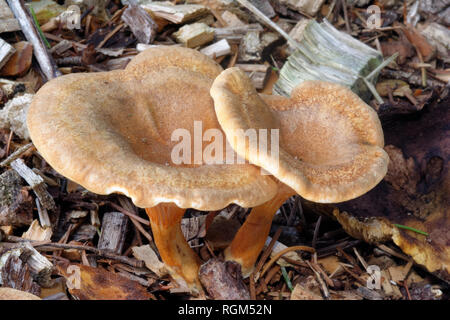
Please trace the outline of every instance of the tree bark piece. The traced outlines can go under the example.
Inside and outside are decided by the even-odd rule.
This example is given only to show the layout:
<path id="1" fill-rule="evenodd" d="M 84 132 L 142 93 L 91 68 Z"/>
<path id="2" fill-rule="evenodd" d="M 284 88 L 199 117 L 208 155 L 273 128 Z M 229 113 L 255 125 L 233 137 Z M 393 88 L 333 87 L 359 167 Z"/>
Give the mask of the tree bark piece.
<path id="1" fill-rule="evenodd" d="M 0 259 L 2 264 L 10 255 L 18 256 L 28 267 L 32 277 L 40 286 L 46 287 L 50 287 L 52 283 L 51 275 L 53 271 L 53 265 L 47 258 L 42 255 L 31 245 L 29 241 L 24 241 L 14 245 L 10 250 L 3 254 L 2 259 Z M 1 264 L 0 269 L 4 267 Z"/>
<path id="2" fill-rule="evenodd" d="M 22 159 L 16 159 L 11 163 L 11 167 L 29 184 L 35 193 L 42 205 L 45 209 L 52 210 L 56 208 L 56 206 L 53 198 L 46 189 L 46 185 L 42 177 L 38 175 L 26 165 Z"/>
<path id="3" fill-rule="evenodd" d="M 102 229 L 100 238 L 98 244 L 98 249 L 108 251 L 117 254 L 121 254 L 125 240 L 128 223 L 128 217 L 120 212 L 108 212 L 104 214 L 102 222 Z"/>
<path id="4" fill-rule="evenodd" d="M 263 29 L 260 24 L 249 24 L 249 25 L 229 27 L 219 28 L 215 28 L 214 31 L 215 38 L 216 40 L 227 39 L 229 42 L 234 44 L 238 44 L 245 35 L 250 31 L 255 31 L 259 32 L 264 30 Z"/>
<path id="5" fill-rule="evenodd" d="M 0 269 L 0 286 L 5 287 L 16 289 L 22 291 L 28 292 L 35 295 L 39 295 L 41 290 L 40 286 L 33 280 L 31 272 L 29 266 L 25 262 L 20 259 L 21 251 L 9 251 L 1 256 Z"/>
<path id="6" fill-rule="evenodd" d="M 152 43 L 156 35 L 157 29 L 158 27 L 149 14 L 142 8 L 139 5 L 132 4 L 122 13 L 121 19 L 128 25 L 139 42 L 147 44 Z"/>
<path id="7" fill-rule="evenodd" d="M 0 175 L 0 225 L 27 226 L 31 224 L 33 215 L 32 211 L 33 207 L 33 202 L 32 198 L 22 184 L 22 180 L 18 174 L 13 170 L 9 170 Z"/>
<path id="8" fill-rule="evenodd" d="M 238 263 L 231 261 L 224 262 L 215 258 L 210 260 L 201 266 L 199 272 L 199 277 L 201 282 L 211 297 L 216 300 L 249 300 L 250 296 L 249 292 L 243 281 L 241 274 L 240 266 Z"/>

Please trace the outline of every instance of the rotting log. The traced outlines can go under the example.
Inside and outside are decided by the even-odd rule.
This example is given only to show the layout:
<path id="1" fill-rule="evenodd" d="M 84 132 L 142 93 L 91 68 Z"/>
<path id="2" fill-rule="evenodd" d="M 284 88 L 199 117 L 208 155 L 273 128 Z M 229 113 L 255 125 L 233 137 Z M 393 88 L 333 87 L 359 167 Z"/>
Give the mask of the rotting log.
<path id="1" fill-rule="evenodd" d="M 383 124 L 386 145 L 385 149 L 390 157 L 388 172 L 384 180 L 366 194 L 356 199 L 338 204 L 339 211 L 335 210 L 334 215 L 348 233 L 357 238 L 374 243 L 391 239 L 406 253 L 412 256 L 416 263 L 424 266 L 435 275 L 450 283 L 450 214 L 450 130 L 448 125 L 450 122 L 449 97 L 437 104 L 426 106 L 423 110 L 409 115 L 402 115 Z M 398 227 L 394 224 L 407 226 L 429 234 L 425 235 Z"/>

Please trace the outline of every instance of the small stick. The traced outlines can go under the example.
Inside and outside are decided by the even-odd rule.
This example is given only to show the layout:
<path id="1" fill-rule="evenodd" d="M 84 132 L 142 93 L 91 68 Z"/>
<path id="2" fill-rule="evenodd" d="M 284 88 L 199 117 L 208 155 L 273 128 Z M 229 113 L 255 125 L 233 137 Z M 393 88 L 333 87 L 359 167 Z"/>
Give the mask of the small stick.
<path id="1" fill-rule="evenodd" d="M 354 247 L 353 246 L 353 250 L 358 259 L 366 271 L 367 271 L 368 267 L 368 265 L 366 261 L 364 259 L 359 253 L 357 249 Z"/>
<path id="2" fill-rule="evenodd" d="M 63 74 L 58 70 L 58 69 L 52 57 L 48 53 L 47 49 L 43 41 L 38 32 L 31 16 L 26 8 L 23 0 L 7 0 L 8 4 L 15 16 L 18 21 L 22 31 L 27 39 L 33 46 L 35 56 L 39 64 L 41 69 L 47 80 L 50 80 Z"/>
<path id="3" fill-rule="evenodd" d="M 250 11 L 263 22 L 269 27 L 275 30 L 276 31 L 283 37 L 293 46 L 297 48 L 302 49 L 296 41 L 284 31 L 284 30 L 271 20 L 263 13 L 247 0 L 237 0 L 239 3 Z"/>
<path id="4" fill-rule="evenodd" d="M 96 48 L 96 50 L 97 50 L 103 47 L 109 39 L 113 36 L 119 31 L 120 31 L 125 24 L 123 23 L 121 23 L 104 38 Z"/>
<path id="5" fill-rule="evenodd" d="M 378 245 L 378 248 L 387 253 L 391 255 L 409 262 L 411 259 L 407 256 L 400 253 L 399 253 L 383 244 L 379 244 L 381 245 Z"/>
<path id="6" fill-rule="evenodd" d="M 38 198 L 36 198 L 35 201 L 37 207 L 39 219 L 40 223 L 43 228 L 47 228 L 52 226 L 50 220 L 47 209 L 41 207 L 40 202 Z"/>
<path id="7" fill-rule="evenodd" d="M 112 202 L 110 202 L 109 205 L 115 209 L 128 216 L 133 219 L 142 223 L 146 225 L 150 225 L 150 221 L 142 218 L 134 214 L 120 206 Z"/>
<path id="8" fill-rule="evenodd" d="M 56 243 L 34 244 L 32 243 L 33 246 L 41 251 L 57 250 L 72 249 L 88 251 L 92 252 L 97 255 L 124 263 L 134 267 L 144 267 L 144 262 L 142 261 L 115 254 L 98 249 L 94 247 L 79 245 L 66 244 L 60 243 Z"/>
<path id="9" fill-rule="evenodd" d="M 22 159 L 17 159 L 11 162 L 11 167 L 29 184 L 38 198 L 41 203 L 43 207 L 49 210 L 54 210 L 56 207 L 53 197 L 48 193 L 46 185 L 42 177 L 38 175 L 26 165 Z"/>
<path id="10" fill-rule="evenodd" d="M 271 241 L 264 252 L 263 253 L 255 268 L 254 273 L 256 275 L 258 274 L 262 267 L 264 263 L 272 252 L 274 246 L 282 232 L 282 228 L 278 228 Z"/>
<path id="11" fill-rule="evenodd" d="M 271 266 L 274 263 L 285 254 L 289 252 L 294 251 L 302 250 L 307 252 L 314 253 L 315 251 L 315 249 L 307 246 L 303 246 L 299 245 L 301 246 L 295 246 L 289 247 L 283 250 L 282 250 L 273 257 L 266 265 L 259 276 L 260 277 L 262 277 L 267 271 Z"/>
<path id="12" fill-rule="evenodd" d="M 30 149 L 34 145 L 31 143 L 28 144 L 21 147 L 11 154 L 8 158 L 4 160 L 0 163 L 0 167 L 4 167 L 8 165 L 15 160 L 21 156 Z"/>
<path id="13" fill-rule="evenodd" d="M 322 220 L 322 216 L 319 216 L 318 220 L 317 220 L 313 236 L 312 243 L 312 247 L 315 248 L 316 246 L 317 239 L 320 226 Z"/>
<path id="14" fill-rule="evenodd" d="M 346 28 L 348 34 L 351 34 L 351 29 L 348 17 L 347 6 L 346 0 L 341 0 L 344 16 Z"/>
<path id="15" fill-rule="evenodd" d="M 321 287 L 323 295 L 324 295 L 325 299 L 329 299 L 330 298 L 330 294 L 328 289 L 325 283 L 319 273 L 312 265 L 309 261 L 306 261 L 307 265 L 308 264 L 315 275 Z"/>
<path id="16" fill-rule="evenodd" d="M 250 299 L 252 300 L 256 300 L 256 291 L 254 278 L 254 274 L 252 273 L 249 280 L 250 280 L 249 288 L 250 294 Z"/>

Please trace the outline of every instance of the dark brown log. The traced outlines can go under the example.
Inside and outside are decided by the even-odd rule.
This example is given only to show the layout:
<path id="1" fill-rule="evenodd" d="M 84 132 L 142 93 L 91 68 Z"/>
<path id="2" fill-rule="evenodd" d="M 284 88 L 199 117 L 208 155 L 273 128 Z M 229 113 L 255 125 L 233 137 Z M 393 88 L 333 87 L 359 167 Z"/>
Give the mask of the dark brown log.
<path id="1" fill-rule="evenodd" d="M 384 124 L 385 148 L 390 157 L 388 172 L 383 181 L 366 194 L 356 199 L 338 205 L 339 209 L 348 213 L 335 214 L 347 232 L 358 238 L 371 242 L 381 241 L 380 237 L 391 237 L 404 252 L 411 255 L 417 263 L 424 265 L 427 269 L 450 283 L 450 254 L 449 243 L 450 217 L 448 213 L 450 205 L 450 110 L 448 106 L 450 101 L 448 97 L 437 105 L 426 106 L 422 111 L 406 116 L 397 117 Z M 381 229 L 371 231 L 370 222 L 375 220 L 388 227 L 389 232 L 381 232 Z M 403 229 L 392 228 L 392 224 L 406 225 L 427 233 L 427 236 Z"/>

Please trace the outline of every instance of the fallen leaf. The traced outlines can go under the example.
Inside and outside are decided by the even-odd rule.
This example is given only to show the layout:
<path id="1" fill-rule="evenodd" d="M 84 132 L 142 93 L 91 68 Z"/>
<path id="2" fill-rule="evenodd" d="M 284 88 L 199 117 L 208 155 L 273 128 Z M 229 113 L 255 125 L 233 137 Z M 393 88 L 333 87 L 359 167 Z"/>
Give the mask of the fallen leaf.
<path id="1" fill-rule="evenodd" d="M 58 265 L 58 270 L 60 274 L 66 278 L 71 285 L 69 289 L 70 294 L 75 298 L 79 300 L 147 300 L 151 299 L 150 293 L 141 285 L 137 282 L 124 277 L 101 268 L 96 268 L 78 264 L 72 264 L 70 269 L 65 265 Z"/>
<path id="2" fill-rule="evenodd" d="M 136 248 L 136 246 L 132 248 L 133 255 L 136 259 L 144 261 L 146 267 L 153 272 L 159 277 L 167 275 L 168 271 L 164 263 L 160 261 L 158 257 L 152 248 L 148 245 L 144 245 Z"/>

